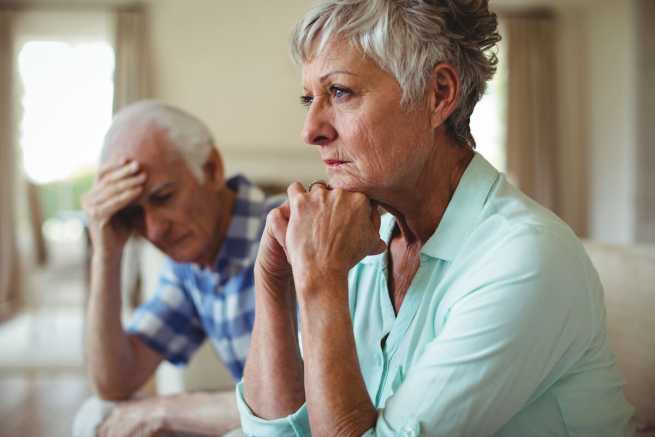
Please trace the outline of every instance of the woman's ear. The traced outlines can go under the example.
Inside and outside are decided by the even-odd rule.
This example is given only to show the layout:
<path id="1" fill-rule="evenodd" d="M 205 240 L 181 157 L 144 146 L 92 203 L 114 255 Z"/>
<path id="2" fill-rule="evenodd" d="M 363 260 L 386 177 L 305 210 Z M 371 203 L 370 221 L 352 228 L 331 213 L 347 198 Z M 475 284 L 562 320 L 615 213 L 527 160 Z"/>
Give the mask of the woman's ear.
<path id="1" fill-rule="evenodd" d="M 205 179 L 205 183 L 207 183 L 218 188 L 222 187 L 224 183 L 224 170 L 222 157 L 216 148 L 213 146 L 203 167 L 203 171 Z"/>
<path id="2" fill-rule="evenodd" d="M 432 128 L 436 128 L 444 123 L 456 109 L 460 94 L 460 79 L 458 73 L 454 67 L 449 64 L 442 63 L 435 66 L 431 75 L 429 83 L 429 102 L 431 114 L 431 124 Z"/>

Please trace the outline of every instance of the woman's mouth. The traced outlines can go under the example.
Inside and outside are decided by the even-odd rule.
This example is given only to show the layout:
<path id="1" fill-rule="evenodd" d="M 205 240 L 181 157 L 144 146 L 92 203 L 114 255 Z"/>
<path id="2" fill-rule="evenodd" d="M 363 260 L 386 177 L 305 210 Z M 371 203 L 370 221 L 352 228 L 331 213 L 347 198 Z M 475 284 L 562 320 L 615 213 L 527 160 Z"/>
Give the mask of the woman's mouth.
<path id="1" fill-rule="evenodd" d="M 331 159 L 327 159 L 323 161 L 328 168 L 338 168 L 338 167 L 347 163 L 348 163 L 348 161 L 344 161 Z"/>

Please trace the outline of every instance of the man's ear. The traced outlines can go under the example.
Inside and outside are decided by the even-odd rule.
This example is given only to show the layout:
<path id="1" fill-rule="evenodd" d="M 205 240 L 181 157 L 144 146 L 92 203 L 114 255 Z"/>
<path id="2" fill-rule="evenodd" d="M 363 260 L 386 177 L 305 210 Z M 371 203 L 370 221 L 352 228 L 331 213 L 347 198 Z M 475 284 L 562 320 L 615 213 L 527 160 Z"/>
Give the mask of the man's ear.
<path id="1" fill-rule="evenodd" d="M 205 177 L 205 182 L 219 188 L 224 184 L 224 170 L 222 157 L 216 148 L 212 146 L 211 150 L 208 157 L 203 166 L 203 173 Z"/>
<path id="2" fill-rule="evenodd" d="M 428 99 L 430 112 L 431 126 L 435 128 L 445 123 L 456 108 L 460 97 L 460 80 L 459 75 L 455 68 L 449 64 L 442 63 L 435 66 L 432 72 L 429 83 L 429 92 Z"/>

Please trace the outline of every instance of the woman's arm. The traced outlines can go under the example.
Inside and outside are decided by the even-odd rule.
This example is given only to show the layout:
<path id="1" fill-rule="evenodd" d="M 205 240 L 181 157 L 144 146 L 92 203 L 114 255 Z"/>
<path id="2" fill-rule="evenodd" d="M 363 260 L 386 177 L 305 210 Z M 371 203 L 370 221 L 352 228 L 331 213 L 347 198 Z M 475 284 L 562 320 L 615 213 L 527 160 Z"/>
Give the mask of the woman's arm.
<path id="1" fill-rule="evenodd" d="M 269 212 L 266 225 L 260 246 L 255 269 L 255 284 L 256 296 L 255 319 L 250 348 L 244 372 L 243 387 L 244 399 L 254 414 L 262 419 L 273 419 L 286 416 L 297 410 L 304 402 L 303 367 L 297 334 L 296 307 L 291 278 L 291 270 L 283 247 L 288 217 L 288 208 L 286 204 Z"/>
<path id="2" fill-rule="evenodd" d="M 379 238 L 379 216 L 364 195 L 318 185 L 307 193 L 299 183 L 288 187 L 290 214 L 286 236 L 286 242 L 300 308 L 304 363 L 305 392 L 312 436 L 360 436 L 375 424 L 377 413 L 370 399 L 359 367 L 348 303 L 348 271 L 365 256 L 382 252 L 386 246 Z"/>
<path id="3" fill-rule="evenodd" d="M 307 406 L 313 436 L 359 436 L 375 425 L 377 413 L 370 399 L 359 367 L 347 297 L 347 277 L 322 278 L 317 275 L 309 278 L 298 291 L 300 301 L 303 350 L 305 363 L 305 378 Z"/>
<path id="4" fill-rule="evenodd" d="M 283 293 L 260 274 L 256 274 L 256 314 L 249 353 L 244 372 L 244 398 L 253 413 L 260 418 L 273 419 L 290 415 L 299 408 L 305 401 L 303 378 L 303 363 L 300 355 L 296 321 L 295 300 L 291 291 Z"/>
<path id="5" fill-rule="evenodd" d="M 308 435 L 307 412 L 311 426 L 311 436 L 327 435 L 360 436 L 375 424 L 377 413 L 368 396 L 358 364 L 348 305 L 347 273 L 363 257 L 383 251 L 385 246 L 378 236 L 379 216 L 364 195 L 315 187 L 310 194 L 298 183 L 289 186 L 289 203 L 269 215 L 257 260 L 256 277 L 256 320 L 242 388 L 237 396 L 244 430 L 248 435 Z M 292 272 L 300 308 L 304 363 L 304 369 L 297 340 L 295 301 L 290 282 Z M 301 408 L 307 397 L 307 409 Z"/>

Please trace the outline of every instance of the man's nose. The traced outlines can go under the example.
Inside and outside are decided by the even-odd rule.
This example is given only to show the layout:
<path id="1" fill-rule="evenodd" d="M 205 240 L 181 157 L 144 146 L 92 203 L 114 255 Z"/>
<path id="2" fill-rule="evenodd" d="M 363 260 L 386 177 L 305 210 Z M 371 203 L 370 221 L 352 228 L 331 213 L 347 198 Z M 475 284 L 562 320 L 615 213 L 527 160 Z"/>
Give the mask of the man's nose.
<path id="1" fill-rule="evenodd" d="M 309 145 L 327 145 L 336 139 L 338 134 L 333 125 L 331 113 L 332 109 L 324 104 L 323 99 L 315 98 L 308 110 L 305 120 L 302 134 L 304 142 Z"/>
<path id="2" fill-rule="evenodd" d="M 144 222 L 145 229 L 144 230 L 144 234 L 148 240 L 155 244 L 162 241 L 165 237 L 170 227 L 169 221 L 156 212 L 150 211 L 145 213 Z"/>

